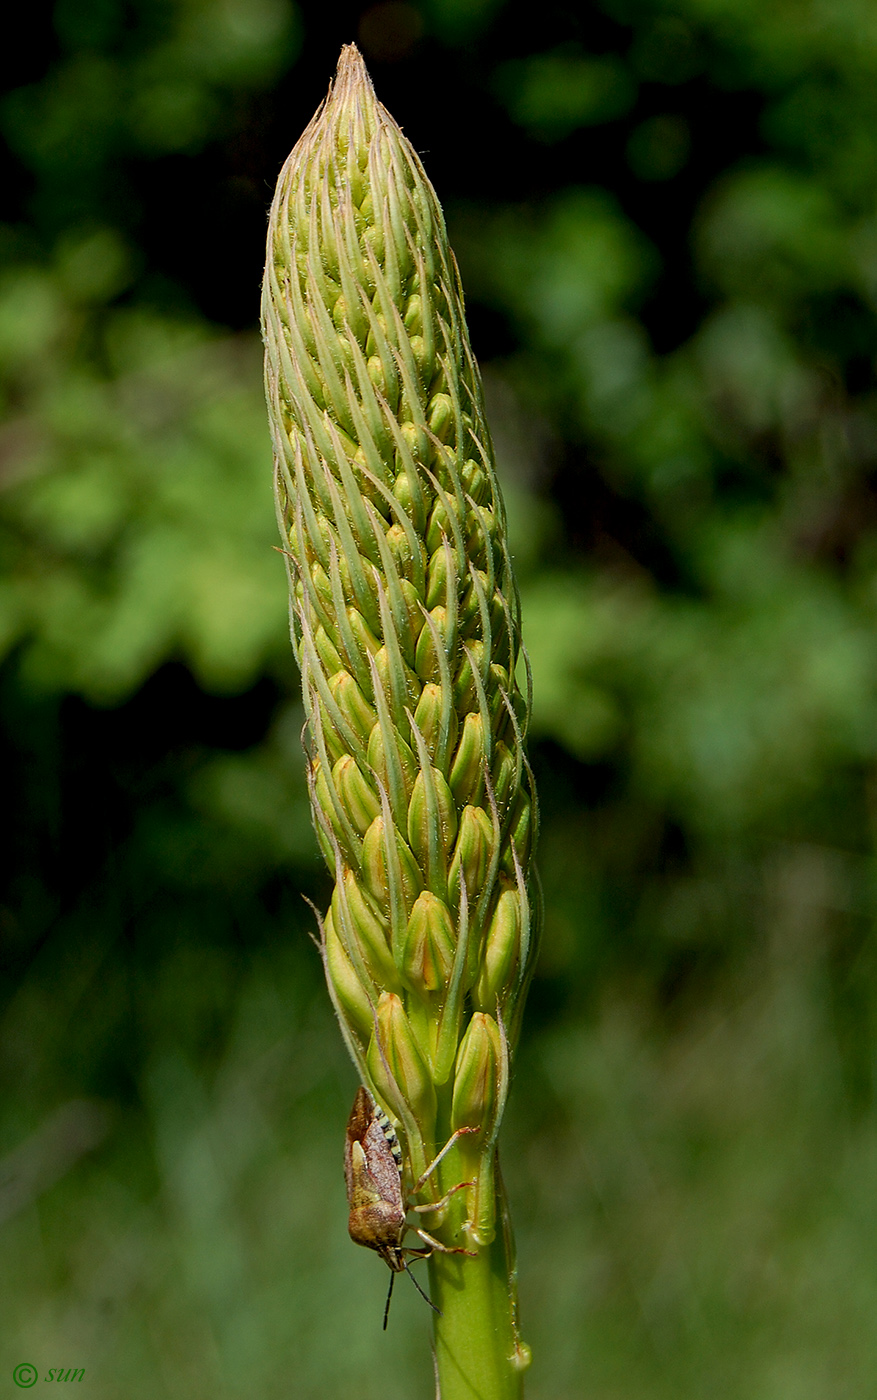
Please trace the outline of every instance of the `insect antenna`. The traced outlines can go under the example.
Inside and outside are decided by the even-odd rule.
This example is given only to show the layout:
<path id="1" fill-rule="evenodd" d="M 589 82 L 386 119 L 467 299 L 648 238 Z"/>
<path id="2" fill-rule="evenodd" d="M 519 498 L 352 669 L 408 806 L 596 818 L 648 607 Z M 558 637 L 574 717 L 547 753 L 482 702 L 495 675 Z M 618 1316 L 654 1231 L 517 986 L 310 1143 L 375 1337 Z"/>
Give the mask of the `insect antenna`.
<path id="1" fill-rule="evenodd" d="M 432 1309 L 440 1316 L 442 1316 L 441 1310 L 433 1303 L 431 1299 L 420 1286 L 407 1263 L 404 1266 L 406 1272 L 417 1290 Z"/>
<path id="2" fill-rule="evenodd" d="M 389 1287 L 385 1307 L 383 1322 L 383 1330 L 387 1330 L 388 1320 L 390 1305 L 395 1279 L 395 1273 L 391 1271 Z"/>
<path id="3" fill-rule="evenodd" d="M 432 1309 L 440 1316 L 442 1316 L 441 1310 L 435 1305 L 416 1280 L 407 1263 L 405 1263 L 404 1268 L 418 1292 Z M 387 1330 L 389 1311 L 396 1273 L 391 1271 L 390 1280 L 383 1320 L 383 1330 Z"/>

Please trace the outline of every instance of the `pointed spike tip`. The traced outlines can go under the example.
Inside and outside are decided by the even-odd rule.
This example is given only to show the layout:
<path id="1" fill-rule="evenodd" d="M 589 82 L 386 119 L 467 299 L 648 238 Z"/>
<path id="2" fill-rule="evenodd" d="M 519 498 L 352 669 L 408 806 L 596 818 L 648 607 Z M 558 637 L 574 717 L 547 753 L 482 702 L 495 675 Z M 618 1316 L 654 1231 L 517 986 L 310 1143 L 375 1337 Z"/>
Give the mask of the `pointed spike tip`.
<path id="1" fill-rule="evenodd" d="M 331 81 L 326 105 L 343 105 L 358 98 L 366 97 L 372 101 L 377 102 L 373 84 L 364 60 L 355 44 L 342 46 L 334 79 Z"/>

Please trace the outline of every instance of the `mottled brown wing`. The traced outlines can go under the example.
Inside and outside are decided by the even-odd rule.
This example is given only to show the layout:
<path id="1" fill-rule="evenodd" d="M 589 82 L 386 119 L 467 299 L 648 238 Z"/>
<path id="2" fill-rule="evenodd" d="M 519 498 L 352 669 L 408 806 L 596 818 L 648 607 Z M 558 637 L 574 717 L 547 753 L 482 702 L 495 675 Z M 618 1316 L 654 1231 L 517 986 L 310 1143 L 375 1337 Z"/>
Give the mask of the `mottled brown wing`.
<path id="1" fill-rule="evenodd" d="M 344 1163 L 348 1202 L 351 1201 L 354 1185 L 351 1164 L 351 1146 L 354 1141 L 361 1142 L 365 1148 L 364 1138 L 373 1119 L 374 1103 L 368 1091 L 362 1085 L 357 1091 L 346 1130 Z"/>

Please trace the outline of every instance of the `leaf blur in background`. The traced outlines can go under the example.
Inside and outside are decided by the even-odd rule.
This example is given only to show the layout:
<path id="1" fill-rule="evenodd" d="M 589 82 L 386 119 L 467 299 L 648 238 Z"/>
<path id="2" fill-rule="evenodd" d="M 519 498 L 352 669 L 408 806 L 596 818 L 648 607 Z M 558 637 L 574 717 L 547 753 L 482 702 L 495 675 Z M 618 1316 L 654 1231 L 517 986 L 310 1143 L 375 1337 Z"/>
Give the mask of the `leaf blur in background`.
<path id="1" fill-rule="evenodd" d="M 367 1400 L 431 1394 L 423 1303 L 402 1295 L 388 1336 L 380 1334 L 383 1280 L 347 1241 L 340 1151 L 353 1080 L 327 1001 L 302 893 L 324 906 L 329 892 L 309 820 L 283 572 L 277 557 L 256 327 L 267 208 L 279 166 L 324 93 L 342 42 L 360 42 L 380 96 L 414 142 L 445 205 L 488 392 L 534 671 L 534 759 L 542 800 L 545 931 L 505 1127 L 504 1165 L 518 1226 L 524 1335 L 534 1348 L 533 1397 L 810 1399 L 869 1395 L 877 1388 L 875 1208 L 877 614 L 877 18 L 854 0 L 755 7 L 746 0 L 611 0 L 580 6 L 448 0 L 319 6 L 311 0 L 61 0 L 22 11 L 23 37 L 5 50 L 0 125 L 7 145 L 0 212 L 0 713 L 4 791 L 0 1037 L 0 1377 L 19 1365 L 84 1367 L 94 1400 L 352 1394 Z"/>

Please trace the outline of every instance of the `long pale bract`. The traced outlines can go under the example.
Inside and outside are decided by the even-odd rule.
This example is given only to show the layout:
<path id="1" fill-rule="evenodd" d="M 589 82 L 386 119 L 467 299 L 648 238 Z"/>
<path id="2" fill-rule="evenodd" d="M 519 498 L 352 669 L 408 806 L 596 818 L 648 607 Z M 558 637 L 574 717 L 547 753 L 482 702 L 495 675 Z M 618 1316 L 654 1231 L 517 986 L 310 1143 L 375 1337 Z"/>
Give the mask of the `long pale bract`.
<path id="1" fill-rule="evenodd" d="M 289 573 L 293 643 L 302 672 L 311 799 L 318 838 L 336 885 L 322 925 L 322 949 L 328 983 L 344 1036 L 364 1082 L 403 1129 L 413 1174 L 420 1174 L 439 1129 L 478 1125 L 479 1183 L 469 1225 L 489 1238 L 493 1218 L 492 1151 L 507 1091 L 509 1055 L 517 1035 L 535 944 L 530 868 L 536 802 L 524 748 L 530 706 L 518 683 L 528 675 L 520 638 L 519 608 L 479 374 L 469 344 L 460 281 L 438 200 L 411 145 L 377 99 L 359 52 L 347 47 L 327 97 L 283 166 L 271 211 L 263 295 L 266 387 L 275 455 L 277 512 Z"/>

